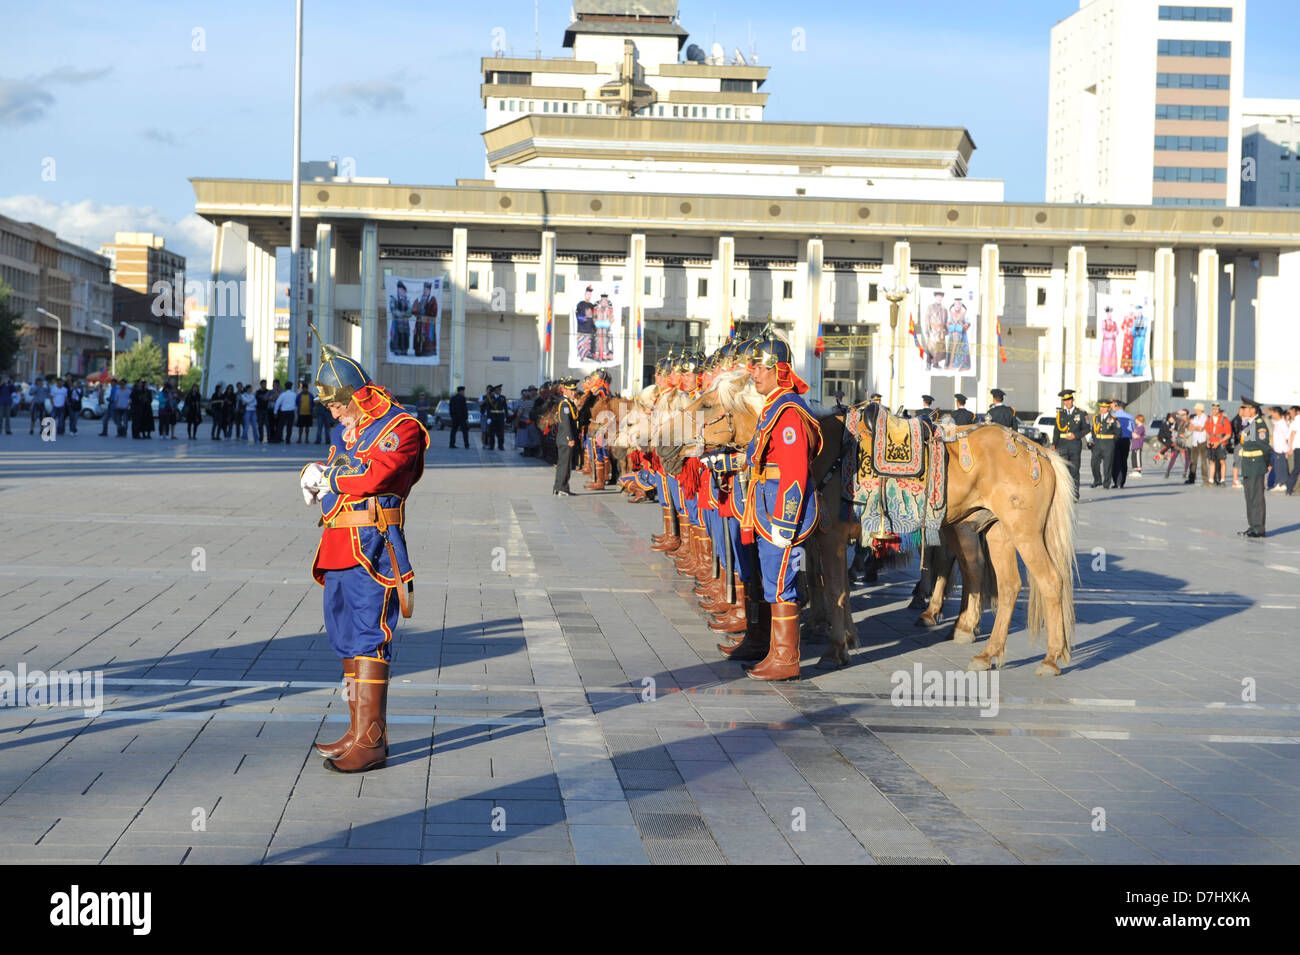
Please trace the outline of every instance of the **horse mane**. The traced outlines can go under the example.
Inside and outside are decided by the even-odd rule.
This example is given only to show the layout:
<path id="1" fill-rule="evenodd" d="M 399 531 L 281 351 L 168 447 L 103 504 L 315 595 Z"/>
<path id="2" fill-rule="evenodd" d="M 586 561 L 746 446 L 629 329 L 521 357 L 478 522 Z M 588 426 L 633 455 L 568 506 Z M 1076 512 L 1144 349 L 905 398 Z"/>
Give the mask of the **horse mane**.
<path id="1" fill-rule="evenodd" d="M 748 373 L 742 370 L 721 373 L 712 383 L 709 390 L 715 392 L 723 408 L 729 413 L 744 413 L 756 418 L 761 414 L 764 397 L 757 392 Z"/>

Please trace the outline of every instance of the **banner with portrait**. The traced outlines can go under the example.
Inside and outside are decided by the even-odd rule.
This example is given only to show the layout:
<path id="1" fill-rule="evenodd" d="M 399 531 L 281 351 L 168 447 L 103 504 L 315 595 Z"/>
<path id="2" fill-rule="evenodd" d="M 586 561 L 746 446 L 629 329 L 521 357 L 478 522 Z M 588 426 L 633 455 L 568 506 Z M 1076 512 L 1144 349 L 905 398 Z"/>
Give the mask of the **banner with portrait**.
<path id="1" fill-rule="evenodd" d="M 958 377 L 974 375 L 977 343 L 978 286 L 963 274 L 955 277 L 960 283 L 948 281 L 950 276 L 942 276 L 940 286 L 920 287 L 915 294 L 916 316 L 911 327 L 915 358 L 912 367 L 919 365 L 918 373 L 934 376 Z"/>
<path id="2" fill-rule="evenodd" d="M 569 336 L 568 363 L 570 367 L 581 368 L 614 367 L 622 364 L 621 334 L 623 302 L 622 297 L 622 282 L 579 282 L 578 300 L 569 310 Z"/>
<path id="3" fill-rule="evenodd" d="M 1149 297 L 1130 294 L 1097 293 L 1095 336 L 1098 345 L 1097 380 L 1111 382 L 1152 381 L 1150 348 L 1152 311 Z"/>
<path id="4" fill-rule="evenodd" d="M 416 278 L 387 275 L 385 279 L 386 303 L 386 362 L 396 364 L 440 365 L 441 343 L 440 325 L 443 305 L 443 278 Z"/>

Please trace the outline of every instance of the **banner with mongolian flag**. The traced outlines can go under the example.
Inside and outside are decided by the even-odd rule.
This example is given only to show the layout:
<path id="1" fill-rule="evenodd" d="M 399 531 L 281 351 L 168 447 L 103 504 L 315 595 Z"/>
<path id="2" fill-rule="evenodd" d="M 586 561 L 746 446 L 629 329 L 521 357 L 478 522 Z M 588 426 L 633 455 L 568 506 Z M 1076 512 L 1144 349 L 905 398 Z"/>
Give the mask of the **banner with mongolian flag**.
<path id="1" fill-rule="evenodd" d="M 642 317 L 640 309 L 637 309 L 636 337 L 637 349 L 639 353 L 642 351 L 643 335 Z"/>
<path id="2" fill-rule="evenodd" d="M 924 358 L 925 354 L 924 349 L 920 342 L 914 320 L 913 316 L 909 311 L 909 332 L 917 348 L 920 357 Z"/>
<path id="3" fill-rule="evenodd" d="M 733 315 L 729 312 L 729 324 L 728 339 L 731 340 L 735 338 L 737 329 L 736 328 L 736 323 Z"/>
<path id="4" fill-rule="evenodd" d="M 995 326 L 998 350 L 1001 362 L 1005 363 L 1007 359 L 1004 349 L 1003 350 L 1002 336 L 1000 328 L 1000 315 L 995 320 Z"/>
<path id="5" fill-rule="evenodd" d="M 825 351 L 824 333 L 822 320 L 819 314 L 817 334 L 815 343 L 814 352 L 814 357 L 821 357 Z"/>
<path id="6" fill-rule="evenodd" d="M 550 354 L 552 346 L 552 312 L 551 305 L 548 303 L 547 312 L 547 316 L 545 332 L 545 346 L 544 351 Z"/>

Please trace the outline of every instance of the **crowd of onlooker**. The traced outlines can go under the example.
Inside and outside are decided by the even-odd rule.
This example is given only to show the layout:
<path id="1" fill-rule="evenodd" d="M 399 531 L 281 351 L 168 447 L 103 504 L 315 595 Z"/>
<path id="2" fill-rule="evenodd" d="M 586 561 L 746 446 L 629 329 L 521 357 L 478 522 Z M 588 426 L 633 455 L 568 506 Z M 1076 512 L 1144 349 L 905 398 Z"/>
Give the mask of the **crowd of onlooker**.
<path id="1" fill-rule="evenodd" d="M 1155 435 L 1154 464 L 1164 463 L 1164 477 L 1169 478 L 1181 461 L 1181 476 L 1186 484 L 1196 483 L 1198 474 L 1203 485 L 1242 487 L 1240 476 L 1241 463 L 1240 452 L 1243 421 L 1239 413 L 1229 418 L 1218 403 L 1212 404 L 1207 415 L 1204 404 L 1198 402 L 1190 412 L 1186 409 L 1168 413 L 1163 419 L 1148 427 L 1140 414 L 1135 418 L 1138 423 L 1134 433 L 1132 466 L 1137 474 L 1142 474 L 1142 443 L 1136 430 L 1141 427 L 1143 436 Z M 1261 413 L 1272 429 L 1272 456 L 1267 481 L 1268 488 L 1290 495 L 1294 493 L 1300 473 L 1300 407 L 1261 407 Z"/>
<path id="2" fill-rule="evenodd" d="M 290 384 L 275 380 L 269 389 L 263 379 L 256 389 L 250 384 L 217 385 L 205 403 L 197 383 L 184 392 L 170 381 L 157 388 L 140 379 L 133 383 L 115 378 L 93 385 L 77 378 L 48 376 L 29 386 L 6 377 L 0 380 L 0 430 L 12 434 L 12 416 L 25 406 L 31 434 L 36 434 L 50 418 L 57 435 L 76 435 L 84 417 L 100 418 L 100 436 L 108 436 L 111 427 L 118 438 L 153 439 L 155 432 L 163 439 L 176 439 L 178 425 L 185 425 L 188 440 L 197 438 L 206 413 L 210 421 L 209 437 L 213 440 L 231 439 L 250 442 L 291 443 L 296 429 L 299 443 L 307 442 L 315 425 L 315 443 L 326 441 L 334 420 L 304 381 L 296 391 Z"/>

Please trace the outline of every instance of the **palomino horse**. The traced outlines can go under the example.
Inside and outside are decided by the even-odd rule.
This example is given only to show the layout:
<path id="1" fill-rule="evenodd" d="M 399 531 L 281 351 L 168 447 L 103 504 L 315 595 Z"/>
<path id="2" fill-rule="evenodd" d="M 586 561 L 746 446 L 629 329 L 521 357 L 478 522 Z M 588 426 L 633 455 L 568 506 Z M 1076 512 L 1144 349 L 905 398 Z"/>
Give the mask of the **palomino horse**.
<path id="1" fill-rule="evenodd" d="M 1011 615 L 1021 586 L 1017 556 L 1025 563 L 1030 579 L 1028 622 L 1033 638 L 1047 628 L 1047 652 L 1036 673 L 1056 676 L 1069 661 L 1074 628 L 1073 583 L 1077 570 L 1074 549 L 1074 501 L 1070 476 L 1062 458 L 1046 449 L 1031 447 L 1018 434 L 995 424 L 957 429 L 943 445 L 947 458 L 947 510 L 944 528 L 946 541 L 957 553 L 963 573 L 963 591 L 971 591 L 955 630 L 959 641 L 974 634 L 982 604 L 983 569 L 979 565 L 975 534 L 983 531 L 997 585 L 997 608 L 992 635 L 985 649 L 971 660 L 970 669 L 980 670 L 1003 665 Z M 753 435 L 762 401 L 742 373 L 721 376 L 693 408 L 704 422 L 698 438 L 709 447 L 745 447 Z M 830 662 L 844 664 L 854 629 L 849 615 L 846 550 L 851 531 L 836 519 L 841 511 L 837 478 L 822 487 L 822 519 L 832 518 L 821 532 L 831 537 L 831 553 L 822 560 L 828 595 L 838 613 L 832 613 Z M 823 418 L 823 453 L 813 462 L 812 483 L 819 483 L 834 464 L 829 446 L 843 444 L 843 421 L 832 415 Z M 965 455 L 969 470 L 961 465 Z"/>

